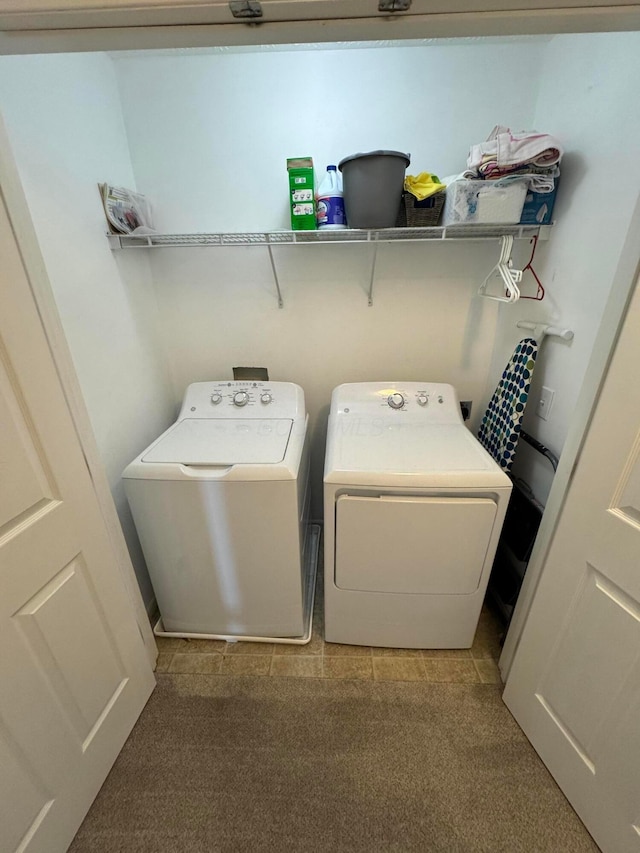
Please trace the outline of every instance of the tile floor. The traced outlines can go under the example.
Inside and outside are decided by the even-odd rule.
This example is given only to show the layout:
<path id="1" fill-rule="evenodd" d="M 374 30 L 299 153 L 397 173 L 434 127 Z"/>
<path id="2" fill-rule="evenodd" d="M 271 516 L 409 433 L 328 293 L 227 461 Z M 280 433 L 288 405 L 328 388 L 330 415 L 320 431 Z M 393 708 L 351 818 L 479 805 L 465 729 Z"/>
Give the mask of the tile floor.
<path id="1" fill-rule="evenodd" d="M 344 645 L 324 642 L 323 635 L 322 580 L 319 576 L 315 607 L 312 640 L 306 645 L 247 643 L 228 643 L 216 640 L 187 640 L 175 638 L 157 638 L 159 652 L 157 672 L 267 676 L 355 679 L 383 681 L 418 681 L 460 683 L 501 683 L 497 662 L 500 652 L 501 626 L 489 607 L 483 609 L 472 648 L 460 650 L 417 650 Z"/>

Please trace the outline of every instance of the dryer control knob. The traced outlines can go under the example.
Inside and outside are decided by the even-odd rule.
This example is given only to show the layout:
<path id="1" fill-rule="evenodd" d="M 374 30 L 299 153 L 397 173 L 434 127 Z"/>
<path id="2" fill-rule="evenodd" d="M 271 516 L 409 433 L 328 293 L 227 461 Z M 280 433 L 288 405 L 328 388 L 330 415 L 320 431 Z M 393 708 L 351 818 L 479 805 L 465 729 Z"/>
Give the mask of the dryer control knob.
<path id="1" fill-rule="evenodd" d="M 390 407 L 394 409 L 402 409 L 406 401 L 401 393 L 396 392 L 388 396 L 387 402 Z"/>
<path id="2" fill-rule="evenodd" d="M 249 394 L 245 391 L 239 391 L 234 394 L 232 399 L 234 406 L 242 407 L 246 405 L 249 401 Z"/>
<path id="3" fill-rule="evenodd" d="M 427 395 L 423 394 L 418 394 L 417 397 L 417 401 L 420 406 L 426 406 L 428 402 L 428 398 Z"/>
<path id="4" fill-rule="evenodd" d="M 222 399 L 222 395 L 218 392 L 214 392 L 211 396 L 211 403 L 215 405 L 216 405 L 220 403 Z"/>
<path id="5" fill-rule="evenodd" d="M 261 394 L 260 399 L 263 404 L 267 404 L 271 403 L 273 398 L 271 394 L 267 392 L 265 392 Z"/>

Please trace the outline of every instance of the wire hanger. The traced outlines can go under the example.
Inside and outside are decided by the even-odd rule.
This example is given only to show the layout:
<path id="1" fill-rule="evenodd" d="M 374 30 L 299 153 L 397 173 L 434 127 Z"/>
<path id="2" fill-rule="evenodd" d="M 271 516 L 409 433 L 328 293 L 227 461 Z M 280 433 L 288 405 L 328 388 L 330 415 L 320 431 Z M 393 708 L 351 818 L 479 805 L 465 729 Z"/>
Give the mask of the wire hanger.
<path id="1" fill-rule="evenodd" d="M 497 263 L 482 283 L 478 292 L 483 297 L 496 301 L 512 303 L 518 300 L 520 296 L 518 285 L 522 278 L 522 271 L 513 269 L 511 255 L 514 241 L 512 235 L 503 235 L 501 239 L 501 249 L 499 259 Z M 505 291 L 505 295 L 491 295 L 486 292 L 487 286 L 497 275 L 501 278 Z"/>
<path id="2" fill-rule="evenodd" d="M 527 270 L 531 273 L 537 284 L 536 296 L 526 296 L 521 294 L 520 298 L 538 301 L 543 301 L 545 294 L 545 289 L 534 269 L 532 265 L 537 247 L 538 235 L 534 235 L 530 241 L 533 245 L 531 256 L 528 263 L 522 268 L 523 275 Z"/>

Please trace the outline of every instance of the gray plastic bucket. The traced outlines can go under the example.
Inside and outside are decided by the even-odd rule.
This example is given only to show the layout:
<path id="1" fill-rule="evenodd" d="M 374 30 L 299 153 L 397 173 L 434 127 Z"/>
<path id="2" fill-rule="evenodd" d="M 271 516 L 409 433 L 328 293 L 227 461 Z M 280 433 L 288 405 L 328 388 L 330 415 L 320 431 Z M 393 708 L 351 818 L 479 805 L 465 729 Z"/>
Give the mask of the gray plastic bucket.
<path id="1" fill-rule="evenodd" d="M 338 164 L 343 176 L 343 191 L 347 225 L 352 228 L 383 228 L 395 226 L 398 214 L 404 182 L 405 171 L 410 162 L 410 155 L 397 151 L 378 150 L 366 153 L 359 153 L 345 158 Z"/>

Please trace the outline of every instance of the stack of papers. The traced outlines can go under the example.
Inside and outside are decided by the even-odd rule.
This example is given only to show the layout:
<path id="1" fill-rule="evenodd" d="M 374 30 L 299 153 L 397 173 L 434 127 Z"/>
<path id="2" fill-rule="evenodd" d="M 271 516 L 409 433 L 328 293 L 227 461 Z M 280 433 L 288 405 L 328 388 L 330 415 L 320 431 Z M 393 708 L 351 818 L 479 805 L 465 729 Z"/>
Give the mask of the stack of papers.
<path id="1" fill-rule="evenodd" d="M 150 205 L 145 196 L 138 193 L 122 187 L 117 187 L 104 183 L 98 185 L 110 232 L 116 234 L 141 234 L 154 232 Z"/>

